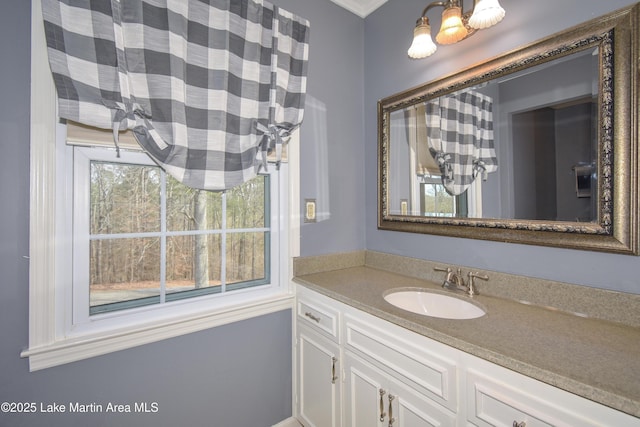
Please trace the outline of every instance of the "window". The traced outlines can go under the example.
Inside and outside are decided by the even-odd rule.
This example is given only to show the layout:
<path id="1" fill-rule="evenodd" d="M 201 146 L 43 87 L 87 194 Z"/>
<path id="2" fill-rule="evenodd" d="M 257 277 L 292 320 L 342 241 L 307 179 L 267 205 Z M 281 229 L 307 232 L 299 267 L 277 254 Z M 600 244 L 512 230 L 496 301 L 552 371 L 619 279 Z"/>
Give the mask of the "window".
<path id="1" fill-rule="evenodd" d="M 32 370 L 39 369 L 291 307 L 291 296 L 285 274 L 288 270 L 288 165 L 283 164 L 276 174 L 275 167 L 240 186 L 223 193 L 195 190 L 184 186 L 166 174 L 142 152 L 122 150 L 119 159 L 112 148 L 71 146 L 65 143 L 65 126 L 57 125 L 57 149 L 39 166 L 48 173 L 56 171 L 50 190 L 53 196 L 44 188 L 31 196 L 45 205 L 32 210 L 32 223 L 51 222 L 44 235 L 31 228 L 34 248 L 42 248 L 42 255 L 32 256 L 30 315 L 30 348 L 22 354 L 29 357 Z M 35 156 L 44 155 L 36 148 Z M 36 178 L 43 173 L 35 169 Z"/>
<path id="2" fill-rule="evenodd" d="M 421 178 L 420 186 L 421 200 L 422 206 L 421 211 L 424 216 L 450 217 L 454 217 L 458 211 L 457 206 L 457 199 L 461 196 L 451 196 L 446 190 L 442 182 L 441 177 L 425 177 Z"/>
<path id="3" fill-rule="evenodd" d="M 65 126 L 57 124 L 55 91 L 48 66 L 39 5 L 36 1 L 32 10 L 32 86 L 29 346 L 22 354 L 29 359 L 31 371 L 41 369 L 289 308 L 293 304 L 288 282 L 290 245 L 294 256 L 297 251 L 298 227 L 289 228 L 290 210 L 289 195 L 298 193 L 289 189 L 289 164 L 282 164 L 278 173 L 272 165 L 268 173 L 225 193 L 196 192 L 180 185 L 162 172 L 144 153 L 122 150 L 120 159 L 111 148 L 68 146 Z M 289 160 L 297 169 L 295 144 L 293 140 L 288 153 Z M 199 219 L 196 204 L 205 209 L 206 225 Z"/>
<path id="4" fill-rule="evenodd" d="M 60 148 L 71 167 L 61 165 L 59 169 L 64 175 L 59 182 L 67 182 L 65 211 L 73 212 L 72 219 L 59 223 L 59 236 L 73 236 L 66 251 L 74 255 L 59 258 L 58 264 L 67 274 L 57 287 L 70 297 L 71 315 L 67 322 L 75 333 L 118 326 L 159 316 L 151 311 L 178 313 L 184 309 L 183 305 L 174 308 L 175 302 L 193 300 L 196 306 L 221 306 L 220 299 L 236 292 L 249 298 L 250 291 L 260 292 L 272 287 L 272 278 L 278 281 L 278 265 L 270 262 L 273 254 L 278 259 L 278 226 L 272 218 L 277 218 L 277 209 L 272 212 L 271 205 L 278 207 L 278 174 L 263 174 L 244 184 L 226 192 L 212 192 L 186 187 L 160 169 L 145 153 L 122 150 L 119 158 L 111 148 L 71 146 L 59 141 Z"/>
<path id="5" fill-rule="evenodd" d="M 74 308 L 79 318 L 144 306 L 165 304 L 174 301 L 201 296 L 226 293 L 270 283 L 271 230 L 269 204 L 271 197 L 270 175 L 262 175 L 225 193 L 197 190 L 184 186 L 161 170 L 143 153 L 122 152 L 120 159 L 110 149 L 74 147 L 73 179 L 74 183 L 74 280 L 74 300 L 90 302 Z"/>
<path id="6" fill-rule="evenodd" d="M 442 183 L 442 177 L 439 175 L 427 175 L 418 175 L 418 182 L 420 189 L 420 209 L 421 215 L 439 217 L 460 217 L 467 218 L 482 217 L 482 180 L 476 179 L 466 191 L 460 195 L 454 196 L 449 194 Z"/>

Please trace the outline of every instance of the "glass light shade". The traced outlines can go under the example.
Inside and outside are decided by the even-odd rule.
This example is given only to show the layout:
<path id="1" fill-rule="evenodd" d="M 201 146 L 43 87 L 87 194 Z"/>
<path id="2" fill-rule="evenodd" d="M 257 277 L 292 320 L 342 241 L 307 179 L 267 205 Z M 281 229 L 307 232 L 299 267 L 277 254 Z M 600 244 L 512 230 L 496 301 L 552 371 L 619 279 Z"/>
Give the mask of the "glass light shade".
<path id="1" fill-rule="evenodd" d="M 431 55 L 435 52 L 437 48 L 431 37 L 431 28 L 426 19 L 426 17 L 422 17 L 418 22 L 414 30 L 414 36 L 413 41 L 408 51 L 408 57 L 415 59 L 420 59 Z"/>
<path id="2" fill-rule="evenodd" d="M 455 43 L 467 37 L 468 31 L 462 23 L 461 14 L 461 7 L 451 7 L 444 10 L 442 16 L 442 24 L 439 32 L 436 36 L 436 41 L 441 44 L 450 44 Z"/>
<path id="3" fill-rule="evenodd" d="M 472 15 L 469 20 L 469 26 L 475 29 L 482 29 L 490 27 L 501 21 L 505 15 L 505 10 L 500 5 L 498 0 L 480 0 L 475 7 Z"/>

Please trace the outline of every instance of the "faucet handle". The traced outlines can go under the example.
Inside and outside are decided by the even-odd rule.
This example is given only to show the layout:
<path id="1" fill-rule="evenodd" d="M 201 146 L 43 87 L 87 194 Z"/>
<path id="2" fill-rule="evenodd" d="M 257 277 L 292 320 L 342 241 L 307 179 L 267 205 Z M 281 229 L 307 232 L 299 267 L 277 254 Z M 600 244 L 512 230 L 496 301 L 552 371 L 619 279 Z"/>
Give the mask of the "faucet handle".
<path id="1" fill-rule="evenodd" d="M 490 278 L 486 275 L 482 275 L 478 272 L 469 272 L 468 275 L 469 280 L 468 283 L 468 294 L 469 296 L 478 295 L 479 293 L 476 287 L 474 282 L 474 278 L 476 278 L 481 279 L 486 281 Z"/>
<path id="2" fill-rule="evenodd" d="M 434 270 L 437 271 L 445 272 L 446 274 L 445 278 L 442 285 L 444 287 L 446 287 L 448 283 L 451 279 L 453 274 L 453 270 L 449 267 L 444 268 L 442 267 L 434 267 Z"/>

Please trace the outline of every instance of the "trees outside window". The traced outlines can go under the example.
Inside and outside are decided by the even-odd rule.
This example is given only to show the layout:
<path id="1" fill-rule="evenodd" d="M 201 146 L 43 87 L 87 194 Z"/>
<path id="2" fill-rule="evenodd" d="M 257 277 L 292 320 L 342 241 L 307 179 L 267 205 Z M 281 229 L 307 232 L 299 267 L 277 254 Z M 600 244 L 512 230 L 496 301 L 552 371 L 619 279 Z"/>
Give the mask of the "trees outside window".
<path id="1" fill-rule="evenodd" d="M 261 285 L 269 282 L 268 251 L 270 234 L 268 205 L 269 195 L 269 176 L 261 175 L 242 185 L 226 192 L 213 192 L 186 187 L 154 165 L 89 160 L 89 207 L 85 210 L 89 216 L 89 245 L 88 270 L 90 313 L 94 314 L 197 296 L 206 293 L 222 293 L 235 289 Z"/>

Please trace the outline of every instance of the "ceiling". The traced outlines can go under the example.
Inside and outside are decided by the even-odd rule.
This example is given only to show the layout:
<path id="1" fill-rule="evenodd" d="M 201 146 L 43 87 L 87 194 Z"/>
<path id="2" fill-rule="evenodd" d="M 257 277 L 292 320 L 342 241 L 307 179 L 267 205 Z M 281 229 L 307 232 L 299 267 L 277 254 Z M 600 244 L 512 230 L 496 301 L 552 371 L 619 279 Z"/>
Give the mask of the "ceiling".
<path id="1" fill-rule="evenodd" d="M 331 0 L 331 1 L 363 18 L 364 18 L 383 4 L 388 0 Z"/>

